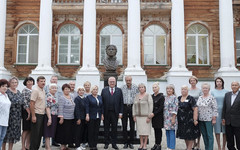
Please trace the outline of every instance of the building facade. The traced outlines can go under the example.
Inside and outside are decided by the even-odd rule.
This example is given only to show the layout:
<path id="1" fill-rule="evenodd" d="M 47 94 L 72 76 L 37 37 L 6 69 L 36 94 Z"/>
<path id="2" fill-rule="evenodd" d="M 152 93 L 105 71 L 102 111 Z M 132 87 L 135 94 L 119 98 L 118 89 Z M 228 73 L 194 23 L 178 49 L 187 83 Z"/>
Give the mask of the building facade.
<path id="1" fill-rule="evenodd" d="M 39 75 L 44 75 L 48 77 L 57 73 L 62 80 L 76 79 L 78 85 L 82 84 L 84 81 L 89 80 L 98 85 L 102 86 L 102 74 L 105 70 L 102 61 L 105 57 L 105 48 L 107 44 L 112 44 L 116 45 L 118 49 L 117 58 L 120 63 L 117 70 L 120 82 L 125 75 L 132 75 L 135 83 L 143 82 L 147 84 L 153 81 L 158 81 L 177 84 L 177 87 L 188 83 L 188 78 L 192 75 L 197 76 L 200 80 L 213 81 L 216 76 L 222 76 L 226 81 L 236 80 L 240 81 L 240 74 L 239 70 L 240 64 L 240 0 L 125 0 L 0 0 L 0 21 L 4 24 L 0 26 L 0 78 L 5 78 L 12 75 L 22 78 L 30 75 L 35 77 Z"/>

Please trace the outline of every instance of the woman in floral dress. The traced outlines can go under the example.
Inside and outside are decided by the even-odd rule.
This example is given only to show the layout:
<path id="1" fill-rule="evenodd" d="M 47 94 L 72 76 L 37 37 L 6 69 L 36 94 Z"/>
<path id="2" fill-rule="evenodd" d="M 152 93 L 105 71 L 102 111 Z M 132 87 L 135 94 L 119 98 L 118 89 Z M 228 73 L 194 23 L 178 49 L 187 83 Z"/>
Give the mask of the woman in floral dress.
<path id="1" fill-rule="evenodd" d="M 44 120 L 44 130 L 43 135 L 45 138 L 46 150 L 51 150 L 50 145 L 50 137 L 54 138 L 55 136 L 56 128 L 57 124 L 58 106 L 58 100 L 55 94 L 57 91 L 57 84 L 53 83 L 49 85 L 49 92 L 46 96 L 46 114 Z"/>
<path id="2" fill-rule="evenodd" d="M 167 146 L 169 150 L 174 149 L 175 149 L 176 142 L 175 135 L 175 131 L 177 128 L 177 117 L 176 117 L 178 109 L 178 101 L 176 96 L 175 95 L 175 89 L 174 85 L 171 84 L 167 86 L 166 89 L 167 96 L 165 97 L 164 108 L 164 127 L 166 130 L 167 142 Z"/>
<path id="3" fill-rule="evenodd" d="M 21 133 L 21 125 L 22 111 L 23 101 L 23 97 L 19 90 L 17 90 L 18 85 L 19 81 L 18 78 L 14 77 L 13 77 L 9 80 L 10 86 L 10 87 L 6 92 L 11 102 L 10 112 L 9 119 L 9 126 L 8 126 L 6 135 L 4 139 L 4 142 L 2 146 L 2 150 L 5 150 L 6 148 L 6 143 L 9 143 L 9 149 L 7 150 L 12 150 L 13 148 L 13 144 L 19 141 L 20 141 Z"/>

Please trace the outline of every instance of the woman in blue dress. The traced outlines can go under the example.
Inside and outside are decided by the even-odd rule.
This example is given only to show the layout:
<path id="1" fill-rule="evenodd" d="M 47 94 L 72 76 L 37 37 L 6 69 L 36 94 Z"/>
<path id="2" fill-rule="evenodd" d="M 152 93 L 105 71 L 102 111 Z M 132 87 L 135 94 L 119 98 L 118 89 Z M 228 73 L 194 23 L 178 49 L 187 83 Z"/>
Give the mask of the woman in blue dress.
<path id="1" fill-rule="evenodd" d="M 215 88 L 211 93 L 215 98 L 217 102 L 218 112 L 219 115 L 218 116 L 216 120 L 216 124 L 214 125 L 215 135 L 218 146 L 218 150 L 225 150 L 226 140 L 225 130 L 225 126 L 222 125 L 221 115 L 222 113 L 223 104 L 225 93 L 229 92 L 228 91 L 224 89 L 224 81 L 221 77 L 217 77 L 215 80 Z M 223 141 L 222 146 L 221 148 L 220 135 L 221 131 L 223 135 Z"/>

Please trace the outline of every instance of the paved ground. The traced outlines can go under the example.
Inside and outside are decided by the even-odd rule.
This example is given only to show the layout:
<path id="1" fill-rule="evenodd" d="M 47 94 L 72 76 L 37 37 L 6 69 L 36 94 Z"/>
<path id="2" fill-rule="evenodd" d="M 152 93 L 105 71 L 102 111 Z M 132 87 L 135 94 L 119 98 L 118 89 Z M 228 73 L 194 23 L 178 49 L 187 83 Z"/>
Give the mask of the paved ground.
<path id="1" fill-rule="evenodd" d="M 184 140 L 181 140 L 177 139 L 176 142 L 176 150 L 185 150 L 185 144 Z M 154 144 L 154 133 L 152 129 L 152 133 L 150 137 L 148 148 L 148 150 L 152 149 L 151 148 Z M 162 149 L 165 150 L 166 148 L 166 139 L 165 132 L 163 129 Z M 16 145 L 15 143 L 14 146 L 13 150 L 21 150 L 21 144 L 19 141 Z M 105 146 L 102 144 L 98 144 L 98 149 L 100 150 L 104 150 L 103 147 Z M 202 138 L 201 141 L 201 149 L 204 150 L 204 146 Z M 214 150 L 217 150 L 216 139 L 214 142 Z M 119 149 L 123 149 L 123 145 L 121 144 L 118 145 Z M 53 147 L 52 146 L 52 150 L 58 150 L 61 148 Z M 139 145 L 134 145 L 134 150 L 137 150 Z M 111 145 L 109 145 L 109 150 L 114 150 L 111 147 Z M 40 148 L 40 150 L 45 150 L 42 148 Z M 73 150 L 75 149 L 70 149 Z"/>

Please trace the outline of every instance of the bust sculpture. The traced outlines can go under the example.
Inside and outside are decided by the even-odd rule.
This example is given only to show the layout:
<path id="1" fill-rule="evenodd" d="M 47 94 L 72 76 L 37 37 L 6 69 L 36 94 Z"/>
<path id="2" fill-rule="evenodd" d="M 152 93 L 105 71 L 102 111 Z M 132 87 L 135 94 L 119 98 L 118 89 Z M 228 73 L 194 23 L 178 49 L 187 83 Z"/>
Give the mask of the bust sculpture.
<path id="1" fill-rule="evenodd" d="M 118 63 L 116 55 L 117 53 L 117 47 L 114 45 L 109 45 L 107 46 L 106 47 L 106 52 L 107 56 L 103 61 L 103 63 L 105 67 L 107 72 L 110 71 L 110 72 L 114 71 L 115 72 L 118 66 L 119 62 Z"/>

